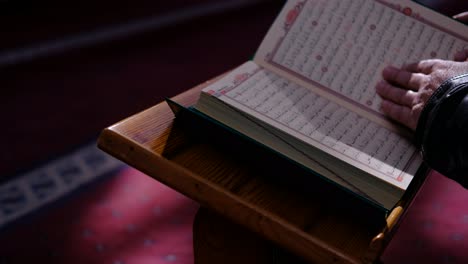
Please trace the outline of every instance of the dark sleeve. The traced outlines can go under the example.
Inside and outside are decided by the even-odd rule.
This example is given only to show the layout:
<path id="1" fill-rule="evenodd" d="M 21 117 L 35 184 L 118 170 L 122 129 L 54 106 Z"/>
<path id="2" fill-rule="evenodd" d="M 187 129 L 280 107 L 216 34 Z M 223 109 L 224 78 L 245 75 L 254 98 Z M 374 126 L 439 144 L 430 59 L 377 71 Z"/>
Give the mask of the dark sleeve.
<path id="1" fill-rule="evenodd" d="M 456 181 L 466 188 L 468 188 L 468 74 L 464 74 L 450 79 L 444 82 L 432 95 L 426 104 L 420 116 L 416 131 L 416 144 L 421 150 L 425 162 L 432 168 L 444 175 Z"/>

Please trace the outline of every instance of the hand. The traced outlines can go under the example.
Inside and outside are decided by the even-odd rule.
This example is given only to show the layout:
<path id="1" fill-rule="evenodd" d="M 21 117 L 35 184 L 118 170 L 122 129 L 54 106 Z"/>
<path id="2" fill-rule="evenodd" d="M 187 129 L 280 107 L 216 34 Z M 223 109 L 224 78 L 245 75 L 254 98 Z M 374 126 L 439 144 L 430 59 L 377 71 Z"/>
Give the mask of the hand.
<path id="1" fill-rule="evenodd" d="M 429 60 L 425 60 L 415 63 L 406 65 L 399 69 L 390 65 L 383 70 L 383 80 L 377 84 L 376 88 L 377 92 L 382 98 L 381 110 L 392 119 L 408 127 L 413 130 L 416 130 L 417 123 L 420 115 L 426 103 L 434 91 L 446 80 L 452 77 L 466 73 L 468 73 L 468 51 L 458 54 L 457 60 L 463 57 L 464 61 L 453 61 L 433 59 Z"/>

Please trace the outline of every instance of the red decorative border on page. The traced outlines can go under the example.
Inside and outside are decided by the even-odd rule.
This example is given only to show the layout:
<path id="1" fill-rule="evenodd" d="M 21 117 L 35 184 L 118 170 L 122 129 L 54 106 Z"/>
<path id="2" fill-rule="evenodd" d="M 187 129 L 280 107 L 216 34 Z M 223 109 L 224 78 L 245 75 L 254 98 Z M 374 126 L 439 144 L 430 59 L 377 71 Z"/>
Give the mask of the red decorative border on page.
<path id="1" fill-rule="evenodd" d="M 411 8 L 407 6 L 403 6 L 399 4 L 390 3 L 382 0 L 375 0 L 378 2 L 404 14 L 404 15 L 412 17 L 418 20 L 427 24 L 431 24 L 432 25 L 431 23 L 418 13 L 414 12 Z"/>
<path id="2" fill-rule="evenodd" d="M 239 73 L 241 74 L 237 74 L 234 78 L 233 84 L 237 86 L 238 85 L 242 83 L 250 77 L 250 74 L 248 73 Z"/>
<path id="3" fill-rule="evenodd" d="M 253 76 L 261 70 L 262 69 L 258 68 L 251 72 L 247 72 L 239 73 L 234 76 L 232 81 L 230 85 L 227 85 L 221 88 L 216 91 L 212 90 L 208 90 L 206 93 L 210 94 L 212 96 L 219 97 L 224 95 L 230 91 L 234 89 L 240 85 Z"/>
<path id="4" fill-rule="evenodd" d="M 285 31 L 289 30 L 292 25 L 293 25 L 300 13 L 305 4 L 306 0 L 296 4 L 291 10 L 289 10 L 285 18 L 284 27 Z"/>

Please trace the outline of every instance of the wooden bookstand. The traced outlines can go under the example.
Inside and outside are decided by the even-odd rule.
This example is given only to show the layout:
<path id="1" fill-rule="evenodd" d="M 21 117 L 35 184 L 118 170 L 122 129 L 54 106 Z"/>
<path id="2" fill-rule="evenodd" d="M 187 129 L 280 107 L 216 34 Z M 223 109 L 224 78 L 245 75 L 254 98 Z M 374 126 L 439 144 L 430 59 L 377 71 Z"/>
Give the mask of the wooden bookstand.
<path id="1" fill-rule="evenodd" d="M 254 167 L 247 156 L 231 155 L 229 149 L 223 149 L 207 142 L 196 141 L 184 130 L 174 124 L 174 115 L 166 103 L 164 102 L 122 121 L 104 130 L 99 138 L 98 147 L 163 183 L 197 201 L 202 205 L 194 224 L 194 249 L 196 263 L 271 263 L 272 259 L 282 259 L 286 256 L 316 263 L 365 263 L 378 262 L 380 255 L 396 229 L 399 220 L 411 201 L 415 191 L 405 196 L 404 201 L 392 211 L 387 218 L 370 222 L 365 214 L 353 213 L 345 208 L 336 208 L 329 198 L 313 186 L 307 191 L 300 191 L 273 180 L 269 180 L 269 175 L 261 175 L 263 170 Z M 197 100 L 201 89 L 211 82 L 207 82 L 173 98 L 174 101 L 186 106 L 194 105 Z M 292 179 L 292 175 L 283 175 Z M 283 254 L 277 252 L 292 252 Z"/>

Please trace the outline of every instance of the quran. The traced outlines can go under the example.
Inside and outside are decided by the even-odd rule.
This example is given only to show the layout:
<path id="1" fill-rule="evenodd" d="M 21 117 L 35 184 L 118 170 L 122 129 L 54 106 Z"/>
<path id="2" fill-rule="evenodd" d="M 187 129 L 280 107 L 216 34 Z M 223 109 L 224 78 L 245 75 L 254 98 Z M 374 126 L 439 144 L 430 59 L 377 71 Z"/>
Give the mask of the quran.
<path id="1" fill-rule="evenodd" d="M 390 210 L 398 203 L 423 163 L 418 150 L 412 144 L 410 131 L 388 120 L 379 109 L 381 99 L 376 95 L 375 86 L 381 79 L 381 70 L 388 65 L 400 66 L 404 64 L 432 58 L 452 59 L 456 51 L 468 48 L 468 30 L 466 26 L 414 2 L 408 1 L 362 0 L 291 0 L 286 3 L 265 37 L 253 59 L 238 67 L 203 90 L 197 103 L 192 110 L 261 144 L 312 171 L 311 177 L 321 177 L 385 210 Z"/>

